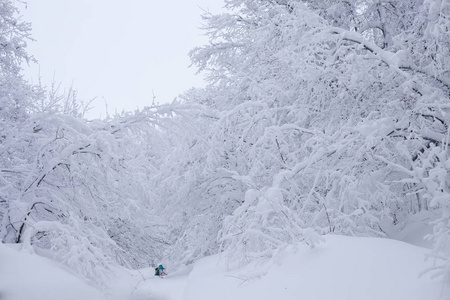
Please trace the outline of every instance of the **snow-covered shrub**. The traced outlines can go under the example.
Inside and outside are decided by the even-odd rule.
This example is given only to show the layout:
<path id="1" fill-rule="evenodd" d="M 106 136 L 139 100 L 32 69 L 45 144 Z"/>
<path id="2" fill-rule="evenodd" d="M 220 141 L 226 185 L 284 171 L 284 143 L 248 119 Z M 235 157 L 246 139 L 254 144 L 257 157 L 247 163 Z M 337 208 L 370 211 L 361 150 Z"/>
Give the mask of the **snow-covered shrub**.
<path id="1" fill-rule="evenodd" d="M 105 255 L 105 249 L 116 249 L 117 245 L 103 232 L 99 228 L 92 225 L 87 226 L 72 216 L 68 218 L 67 224 L 48 221 L 41 221 L 29 225 L 23 236 L 23 249 L 32 253 L 34 253 L 36 245 L 41 245 L 36 250 L 41 251 L 42 247 L 48 246 L 48 254 L 51 258 L 63 263 L 76 273 L 80 275 L 85 279 L 98 286 L 104 288 L 107 286 L 108 281 L 112 279 L 113 273 L 110 268 L 115 264 L 111 257 Z"/>
<path id="2" fill-rule="evenodd" d="M 227 258 L 228 264 L 232 267 L 240 266 L 250 262 L 257 261 L 265 262 L 269 258 L 273 256 L 275 251 L 285 246 L 304 242 L 313 248 L 318 243 L 322 240 L 312 229 L 304 229 L 300 226 L 301 222 L 293 211 L 283 204 L 283 194 L 280 188 L 276 187 L 270 187 L 260 191 L 251 189 L 246 192 L 244 203 L 233 212 L 233 214 L 225 218 L 223 226 L 219 234 L 219 239 L 223 253 Z"/>

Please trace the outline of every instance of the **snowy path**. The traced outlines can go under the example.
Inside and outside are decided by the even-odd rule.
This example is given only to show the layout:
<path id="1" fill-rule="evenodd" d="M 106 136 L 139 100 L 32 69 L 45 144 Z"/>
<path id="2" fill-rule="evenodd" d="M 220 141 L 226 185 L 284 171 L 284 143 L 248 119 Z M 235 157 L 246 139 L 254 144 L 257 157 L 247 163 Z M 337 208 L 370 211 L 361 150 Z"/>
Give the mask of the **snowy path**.
<path id="1" fill-rule="evenodd" d="M 159 278 L 153 278 L 146 281 L 142 283 L 138 289 L 133 293 L 131 300 L 179 300 L 183 299 L 184 292 L 187 281 L 187 277 L 178 276 L 180 277 L 168 277 L 163 279 Z"/>

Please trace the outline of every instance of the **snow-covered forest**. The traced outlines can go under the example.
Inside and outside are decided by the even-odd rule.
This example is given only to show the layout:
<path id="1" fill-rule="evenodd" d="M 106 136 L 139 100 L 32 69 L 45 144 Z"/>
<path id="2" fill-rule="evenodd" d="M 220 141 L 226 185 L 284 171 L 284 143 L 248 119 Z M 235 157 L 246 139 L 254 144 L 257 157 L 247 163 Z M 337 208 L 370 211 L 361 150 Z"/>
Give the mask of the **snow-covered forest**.
<path id="1" fill-rule="evenodd" d="M 444 298 L 450 293 L 450 0 L 224 0 L 227 13 L 203 15 L 204 27 L 210 42 L 189 52 L 193 64 L 208 78 L 207 88 L 192 88 L 170 104 L 152 106 L 100 120 L 88 120 L 83 116 L 89 105 L 77 99 L 76 91 L 61 92 L 56 84 L 34 86 L 24 80 L 22 73 L 25 63 L 34 59 L 26 50 L 26 44 L 32 37 L 30 24 L 21 21 L 13 0 L 0 0 L 0 236 L 3 244 L 18 244 L 22 250 L 51 258 L 68 266 L 84 279 L 102 289 L 113 276 L 116 265 L 135 270 L 163 263 L 176 269 L 220 252 L 230 269 L 268 261 L 287 247 L 301 243 L 313 248 L 328 235 L 395 238 L 391 228 L 404 228 L 419 214 L 431 214 L 432 233 L 423 236 L 433 245 L 426 255 L 434 266 L 423 271 L 440 280 Z"/>

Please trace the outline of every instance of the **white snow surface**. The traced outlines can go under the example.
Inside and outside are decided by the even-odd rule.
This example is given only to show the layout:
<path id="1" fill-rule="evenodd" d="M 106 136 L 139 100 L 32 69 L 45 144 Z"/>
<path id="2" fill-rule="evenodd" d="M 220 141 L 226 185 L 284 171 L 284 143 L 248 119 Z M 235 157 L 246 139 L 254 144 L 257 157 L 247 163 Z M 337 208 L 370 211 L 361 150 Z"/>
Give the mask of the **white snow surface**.
<path id="1" fill-rule="evenodd" d="M 130 271 L 125 270 L 117 271 L 117 277 L 111 284 L 111 288 L 107 295 L 96 290 L 73 275 L 56 263 L 44 258 L 23 252 L 19 252 L 4 245 L 0 245 L 0 300 L 40 299 L 51 300 L 70 299 L 157 300 L 248 299 L 270 299 L 365 300 L 438 300 L 441 296 L 441 282 L 437 279 L 432 279 L 427 274 L 420 276 L 426 268 L 432 265 L 432 260 L 424 261 L 429 250 L 402 242 L 388 239 L 346 237 L 342 236 L 325 236 L 325 242 L 312 249 L 303 245 L 291 246 L 281 251 L 268 262 L 261 264 L 250 264 L 239 269 L 229 270 L 220 255 L 207 257 L 164 278 L 154 277 L 152 268 Z"/>
<path id="2" fill-rule="evenodd" d="M 103 299 L 103 294 L 89 285 L 83 282 L 68 270 L 59 264 L 46 258 L 31 254 L 26 251 L 18 251 L 4 244 L 0 244 L 0 300 L 78 300 L 82 299 L 91 300 Z"/>

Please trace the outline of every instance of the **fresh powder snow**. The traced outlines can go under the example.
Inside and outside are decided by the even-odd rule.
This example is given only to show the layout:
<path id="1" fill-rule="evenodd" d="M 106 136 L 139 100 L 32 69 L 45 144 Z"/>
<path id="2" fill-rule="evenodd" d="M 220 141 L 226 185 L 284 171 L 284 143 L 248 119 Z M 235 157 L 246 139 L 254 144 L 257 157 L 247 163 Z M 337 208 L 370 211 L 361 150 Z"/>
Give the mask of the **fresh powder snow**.
<path id="1" fill-rule="evenodd" d="M 251 264 L 241 268 L 230 270 L 220 255 L 209 256 L 191 265 L 175 271 L 164 278 L 155 277 L 153 268 L 130 271 L 124 270 L 116 270 L 116 277 L 110 281 L 111 285 L 106 291 L 100 292 L 77 278 L 64 267 L 48 259 L 17 250 L 0 244 L 0 299 L 5 300 L 41 299 L 50 300 L 73 299 L 149 300 L 153 299 L 164 300 L 255 299 L 362 300 L 437 300 L 441 295 L 441 282 L 437 279 L 431 279 L 428 274 L 420 275 L 432 264 L 432 260 L 425 261 L 426 254 L 430 250 L 399 241 L 375 238 L 359 238 L 329 235 L 325 237 L 325 241 L 312 249 L 304 245 L 289 246 L 264 263 L 259 265 Z"/>

